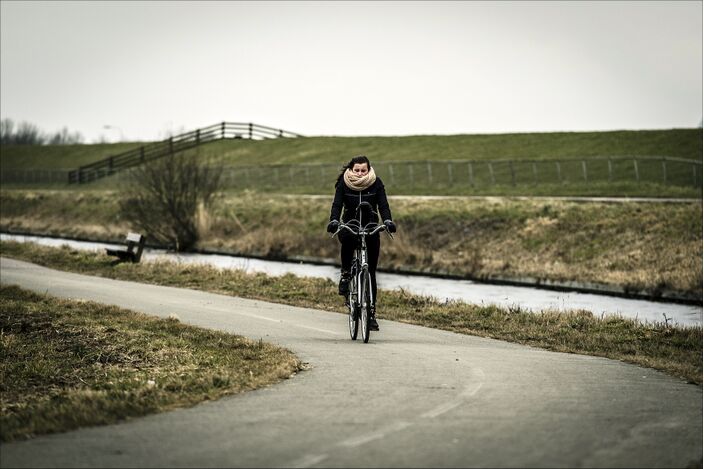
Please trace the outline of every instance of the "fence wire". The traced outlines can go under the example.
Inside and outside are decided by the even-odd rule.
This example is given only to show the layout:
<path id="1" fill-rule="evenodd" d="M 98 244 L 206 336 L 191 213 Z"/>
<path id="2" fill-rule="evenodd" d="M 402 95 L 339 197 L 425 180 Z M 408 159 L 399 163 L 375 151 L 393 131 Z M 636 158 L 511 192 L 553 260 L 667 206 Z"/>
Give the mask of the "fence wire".
<path id="1" fill-rule="evenodd" d="M 436 192 L 444 188 L 486 189 L 495 186 L 535 186 L 553 184 L 575 184 L 635 182 L 658 183 L 667 186 L 702 187 L 702 162 L 666 157 L 605 157 L 601 158 L 533 160 L 468 160 L 379 162 L 374 165 L 376 173 L 390 186 L 403 188 L 417 192 L 426 189 Z M 225 188 L 270 190 L 298 188 L 331 190 L 340 171 L 341 165 L 300 163 L 295 164 L 236 166 L 223 167 L 222 172 Z M 68 184 L 69 169 L 3 169 L 0 173 L 0 182 L 5 183 L 34 184 Z M 116 180 L 128 177 L 129 171 L 115 171 L 109 179 Z"/>

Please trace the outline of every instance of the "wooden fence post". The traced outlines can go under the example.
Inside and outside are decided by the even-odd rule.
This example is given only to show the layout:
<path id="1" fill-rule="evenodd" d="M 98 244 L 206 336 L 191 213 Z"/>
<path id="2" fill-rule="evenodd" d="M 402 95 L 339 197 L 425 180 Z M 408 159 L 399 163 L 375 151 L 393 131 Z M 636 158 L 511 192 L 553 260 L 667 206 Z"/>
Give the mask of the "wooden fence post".
<path id="1" fill-rule="evenodd" d="M 252 139 L 253 131 L 253 125 L 250 121 L 248 128 L 249 135 L 249 139 Z"/>
<path id="2" fill-rule="evenodd" d="M 493 168 L 493 164 L 490 162 L 488 162 L 488 166 L 490 174 L 491 180 L 492 185 L 495 185 L 495 178 Z"/>
<path id="3" fill-rule="evenodd" d="M 197 129 L 196 132 L 196 137 L 195 135 L 196 141 L 196 145 L 199 145 L 200 143 L 200 129 Z"/>
<path id="4" fill-rule="evenodd" d="M 696 188 L 697 184 L 697 176 L 696 165 L 694 164 L 692 164 L 692 168 L 693 184 Z"/>
<path id="5" fill-rule="evenodd" d="M 430 162 L 427 162 L 427 166 L 428 182 L 430 186 L 432 183 L 432 167 Z"/>
<path id="6" fill-rule="evenodd" d="M 608 174 L 609 182 L 611 182 L 613 178 L 612 169 L 612 161 L 610 157 L 608 160 Z"/>
<path id="7" fill-rule="evenodd" d="M 511 176 L 512 186 L 515 186 L 516 184 L 515 172 L 514 168 L 513 161 L 509 161 L 509 165 Z"/>
<path id="8" fill-rule="evenodd" d="M 224 120 L 221 124 L 221 139 L 225 139 L 225 128 L 226 124 Z"/>
<path id="9" fill-rule="evenodd" d="M 583 160 L 582 161 L 583 177 L 585 182 L 589 181 L 588 180 L 587 171 L 586 161 L 584 160 Z"/>
<path id="10" fill-rule="evenodd" d="M 637 182 L 639 182 L 640 181 L 639 172 L 637 161 L 634 157 L 633 162 L 635 173 L 635 177 Z"/>

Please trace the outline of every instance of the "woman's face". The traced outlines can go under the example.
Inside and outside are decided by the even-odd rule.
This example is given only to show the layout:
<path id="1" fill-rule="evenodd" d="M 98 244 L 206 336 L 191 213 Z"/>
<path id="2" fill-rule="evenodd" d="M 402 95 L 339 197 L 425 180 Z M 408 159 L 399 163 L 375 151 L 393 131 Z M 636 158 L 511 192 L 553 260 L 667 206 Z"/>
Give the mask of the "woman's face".
<path id="1" fill-rule="evenodd" d="M 356 176 L 361 177 L 365 176 L 368 173 L 369 169 L 367 164 L 365 163 L 357 163 L 353 165 L 352 171 Z"/>

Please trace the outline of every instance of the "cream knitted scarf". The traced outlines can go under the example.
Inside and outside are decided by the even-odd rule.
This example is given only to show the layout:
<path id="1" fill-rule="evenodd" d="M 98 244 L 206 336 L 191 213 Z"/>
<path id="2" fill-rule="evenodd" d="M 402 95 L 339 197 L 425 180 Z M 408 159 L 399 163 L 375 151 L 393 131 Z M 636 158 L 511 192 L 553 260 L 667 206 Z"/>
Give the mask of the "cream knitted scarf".
<path id="1" fill-rule="evenodd" d="M 368 173 L 364 176 L 360 177 L 356 175 L 348 168 L 345 172 L 343 177 L 346 185 L 349 188 L 356 191 L 361 191 L 366 189 L 372 185 L 376 181 L 376 176 L 373 168 L 371 166 Z"/>

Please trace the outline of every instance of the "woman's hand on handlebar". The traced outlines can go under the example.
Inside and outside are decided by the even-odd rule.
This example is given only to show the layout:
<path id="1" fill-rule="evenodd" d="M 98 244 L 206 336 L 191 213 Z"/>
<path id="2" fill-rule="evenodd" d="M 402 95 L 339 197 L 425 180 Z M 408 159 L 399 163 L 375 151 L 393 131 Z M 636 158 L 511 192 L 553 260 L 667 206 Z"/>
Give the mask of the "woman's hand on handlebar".
<path id="1" fill-rule="evenodd" d="M 384 222 L 383 222 L 386 227 L 387 231 L 390 233 L 395 233 L 396 231 L 396 227 L 395 223 L 391 220 L 384 220 Z"/>
<path id="2" fill-rule="evenodd" d="M 389 236 L 393 239 L 393 236 L 390 231 L 388 226 L 384 223 L 384 224 L 377 225 L 371 232 L 368 232 L 368 235 L 373 235 L 383 230 L 386 231 Z"/>
<path id="3" fill-rule="evenodd" d="M 328 224 L 326 230 L 329 233 L 335 233 L 338 229 L 339 225 L 339 221 L 337 220 L 331 220 Z"/>
<path id="4" fill-rule="evenodd" d="M 327 230 L 330 233 L 332 238 L 344 229 L 348 230 L 351 234 L 358 234 L 356 230 L 352 229 L 349 225 L 349 223 L 340 223 L 336 220 L 332 220 L 328 225 Z"/>

